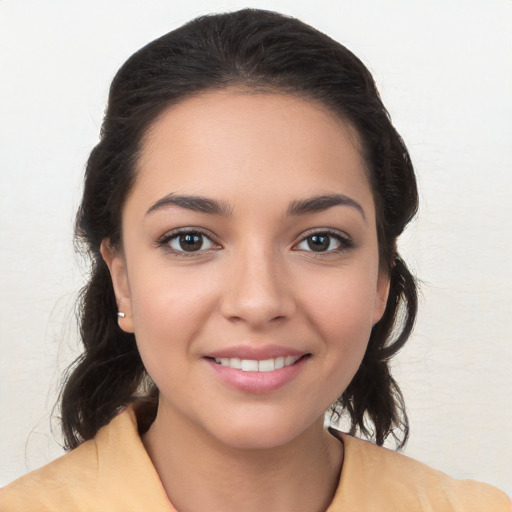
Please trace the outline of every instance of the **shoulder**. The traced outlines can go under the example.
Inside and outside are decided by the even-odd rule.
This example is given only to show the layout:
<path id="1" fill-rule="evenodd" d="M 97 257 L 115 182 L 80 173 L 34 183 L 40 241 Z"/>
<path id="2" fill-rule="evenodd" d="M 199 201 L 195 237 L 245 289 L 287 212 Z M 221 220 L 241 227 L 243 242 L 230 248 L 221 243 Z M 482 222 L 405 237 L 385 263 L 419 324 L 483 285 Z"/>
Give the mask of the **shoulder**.
<path id="1" fill-rule="evenodd" d="M 333 432 L 335 436 L 341 439 L 345 448 L 345 456 L 341 478 L 336 497 L 343 498 L 343 508 L 338 509 L 347 511 L 378 510 L 382 512 L 400 512 L 431 511 L 454 512 L 512 512 L 512 504 L 508 497 L 500 490 L 490 485 L 470 480 L 457 480 L 416 460 L 396 452 L 344 434 Z M 361 503 L 366 503 L 367 507 L 362 507 Z M 338 510 L 333 507 L 332 512 Z"/>
<path id="2" fill-rule="evenodd" d="M 0 512 L 59 512 L 100 510 L 106 512 L 123 510 L 125 512 L 141 510 L 173 511 L 154 467 L 143 445 L 137 429 L 137 421 L 133 408 L 127 408 L 98 432 L 95 438 L 84 443 L 75 449 L 51 463 L 16 480 L 0 491 Z"/>
<path id="3" fill-rule="evenodd" d="M 27 511 L 36 509 L 42 511 L 53 510 L 53 504 L 57 498 L 61 503 L 63 509 L 74 510 L 82 500 L 84 496 L 90 495 L 91 490 L 94 486 L 94 477 L 97 473 L 98 462 L 96 441 L 92 440 L 84 443 L 74 450 L 43 467 L 19 478 L 0 491 L 0 511 Z"/>

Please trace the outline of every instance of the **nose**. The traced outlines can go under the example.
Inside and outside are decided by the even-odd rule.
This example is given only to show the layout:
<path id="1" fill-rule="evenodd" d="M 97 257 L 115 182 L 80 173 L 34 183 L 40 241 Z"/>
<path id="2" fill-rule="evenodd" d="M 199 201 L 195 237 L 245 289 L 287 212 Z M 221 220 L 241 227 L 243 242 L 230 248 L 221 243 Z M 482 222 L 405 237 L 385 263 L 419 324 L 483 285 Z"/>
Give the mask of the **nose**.
<path id="1" fill-rule="evenodd" d="M 221 301 L 221 311 L 224 317 L 234 322 L 244 322 L 254 329 L 262 329 L 274 323 L 288 319 L 295 313 L 296 306 L 292 291 L 292 284 L 288 278 L 283 258 L 272 254 L 272 250 L 264 250 L 258 249 L 244 251 L 233 256 L 228 277 L 225 284 L 224 291 Z"/>

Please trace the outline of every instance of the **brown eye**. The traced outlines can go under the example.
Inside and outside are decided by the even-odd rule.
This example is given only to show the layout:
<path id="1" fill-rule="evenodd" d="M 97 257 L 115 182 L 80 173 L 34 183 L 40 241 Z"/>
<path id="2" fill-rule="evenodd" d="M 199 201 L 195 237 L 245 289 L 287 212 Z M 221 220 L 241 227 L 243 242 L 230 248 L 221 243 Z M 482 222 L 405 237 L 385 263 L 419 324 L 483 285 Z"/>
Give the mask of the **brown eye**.
<path id="1" fill-rule="evenodd" d="M 185 251 L 190 252 L 196 251 L 201 249 L 203 242 L 203 235 L 195 233 L 190 234 L 184 234 L 179 236 L 179 245 L 181 249 Z"/>
<path id="2" fill-rule="evenodd" d="M 318 232 L 305 237 L 296 247 L 299 250 L 303 251 L 320 253 L 325 252 L 337 252 L 348 249 L 353 248 L 353 242 L 347 237 L 339 233 L 323 232 Z"/>
<path id="3" fill-rule="evenodd" d="M 205 235 L 199 232 L 189 231 L 191 232 L 185 232 L 179 233 L 165 240 L 165 244 L 169 246 L 174 251 L 180 253 L 186 252 L 189 253 L 197 252 L 207 250 L 214 248 L 215 244 Z"/>
<path id="4" fill-rule="evenodd" d="M 327 235 L 312 235 L 307 238 L 307 243 L 309 248 L 313 251 L 318 252 L 322 252 L 328 250 L 331 242 L 331 237 Z"/>

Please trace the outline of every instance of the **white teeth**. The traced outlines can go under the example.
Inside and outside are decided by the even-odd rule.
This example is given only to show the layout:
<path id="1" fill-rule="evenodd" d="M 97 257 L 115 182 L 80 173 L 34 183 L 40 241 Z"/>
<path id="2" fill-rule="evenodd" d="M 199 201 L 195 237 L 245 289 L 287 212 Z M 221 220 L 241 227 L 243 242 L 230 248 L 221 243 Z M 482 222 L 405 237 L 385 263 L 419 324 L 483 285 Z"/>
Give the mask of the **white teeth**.
<path id="1" fill-rule="evenodd" d="M 227 362 L 226 366 L 230 366 L 232 368 L 238 369 L 242 369 L 242 360 L 238 358 L 230 358 L 232 359 L 227 358 L 228 364 Z"/>
<path id="2" fill-rule="evenodd" d="M 244 371 L 251 371 L 253 372 L 258 371 L 258 361 L 256 360 L 249 360 L 243 359 L 241 362 L 241 369 Z"/>
<path id="3" fill-rule="evenodd" d="M 267 360 L 263 360 L 259 361 L 258 366 L 258 371 L 261 372 L 265 372 L 272 371 L 276 368 L 275 367 L 274 359 L 269 359 Z"/>
<path id="4" fill-rule="evenodd" d="M 234 358 L 215 358 L 215 362 L 221 365 L 249 372 L 267 372 L 282 368 L 293 364 L 300 359 L 300 356 L 288 356 L 286 357 L 280 357 L 272 359 L 260 360 L 254 360 Z"/>
<path id="5" fill-rule="evenodd" d="M 287 356 L 284 360 L 284 366 L 288 366 L 293 364 L 297 361 L 298 357 L 294 356 Z"/>

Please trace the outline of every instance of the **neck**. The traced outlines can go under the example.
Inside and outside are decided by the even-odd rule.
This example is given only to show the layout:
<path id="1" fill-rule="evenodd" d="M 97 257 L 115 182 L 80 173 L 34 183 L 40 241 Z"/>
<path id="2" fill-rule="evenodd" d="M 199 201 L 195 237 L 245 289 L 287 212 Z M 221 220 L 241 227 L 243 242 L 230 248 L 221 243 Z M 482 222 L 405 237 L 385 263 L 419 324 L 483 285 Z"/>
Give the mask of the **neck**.
<path id="1" fill-rule="evenodd" d="M 170 500 L 177 510 L 194 512 L 206 510 L 214 512 L 277 510 L 284 512 L 301 510 L 314 512 L 325 511 L 332 500 L 338 484 L 343 456 L 342 444 L 323 429 L 323 417 L 319 419 L 304 432 L 284 445 L 265 449 L 244 449 L 230 446 L 220 441 L 187 420 L 160 406 L 159 411 L 153 424 L 143 438 L 143 442 L 154 465 Z"/>

